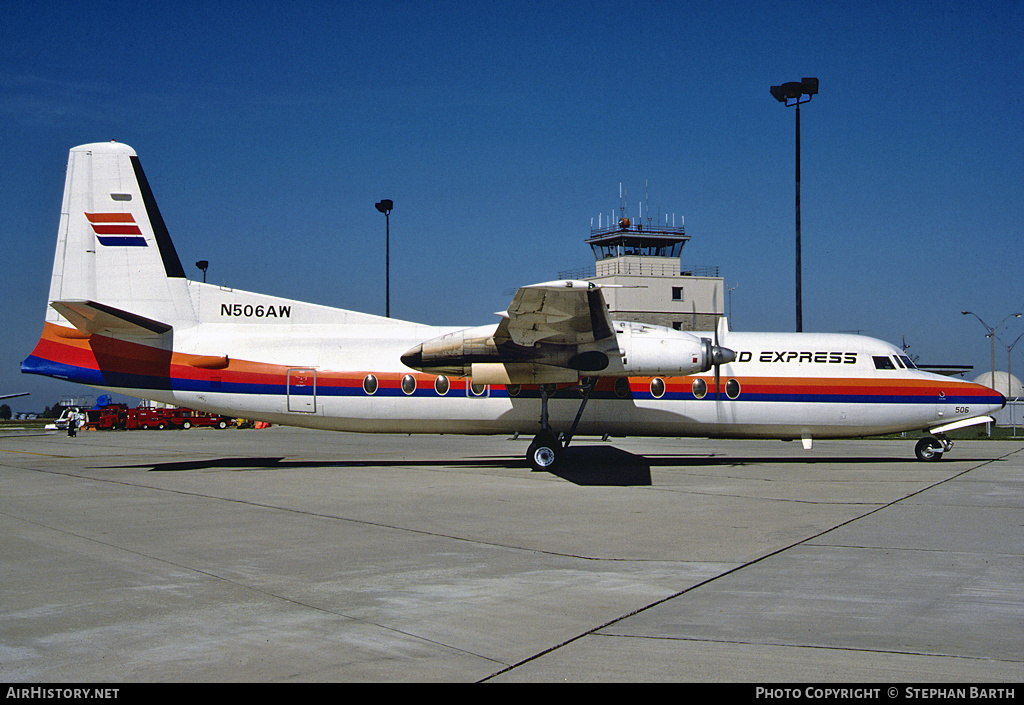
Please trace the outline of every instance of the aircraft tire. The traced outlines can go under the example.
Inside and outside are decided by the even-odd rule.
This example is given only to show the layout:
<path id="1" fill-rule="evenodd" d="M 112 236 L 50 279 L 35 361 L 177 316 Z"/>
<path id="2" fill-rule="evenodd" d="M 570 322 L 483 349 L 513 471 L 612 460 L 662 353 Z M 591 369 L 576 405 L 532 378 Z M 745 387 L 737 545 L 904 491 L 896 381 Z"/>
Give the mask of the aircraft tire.
<path id="1" fill-rule="evenodd" d="M 915 447 L 915 453 L 917 458 L 922 461 L 936 461 L 941 460 L 944 450 L 942 443 L 936 438 L 929 437 L 919 440 Z"/>
<path id="2" fill-rule="evenodd" d="M 558 465 L 563 451 L 557 439 L 551 433 L 542 433 L 537 435 L 530 444 L 527 454 L 527 459 L 533 471 L 551 471 Z"/>

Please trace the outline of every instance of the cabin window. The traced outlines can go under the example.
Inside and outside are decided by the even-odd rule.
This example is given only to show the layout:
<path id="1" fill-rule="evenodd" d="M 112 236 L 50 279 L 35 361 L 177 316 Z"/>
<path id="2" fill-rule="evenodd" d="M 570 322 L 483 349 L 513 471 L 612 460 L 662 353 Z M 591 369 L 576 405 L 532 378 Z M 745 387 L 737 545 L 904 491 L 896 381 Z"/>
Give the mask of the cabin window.
<path id="1" fill-rule="evenodd" d="M 522 387 L 518 384 L 511 384 L 505 385 L 506 393 L 511 397 L 516 397 L 520 394 Z"/>
<path id="2" fill-rule="evenodd" d="M 621 377 L 616 379 L 614 387 L 615 392 L 618 397 L 624 399 L 629 397 L 631 393 L 630 386 L 628 378 Z"/>
<path id="3" fill-rule="evenodd" d="M 693 381 L 692 390 L 693 394 L 696 399 L 701 399 L 706 396 L 708 389 L 707 383 L 704 379 L 698 378 Z"/>
<path id="4" fill-rule="evenodd" d="M 474 383 L 470 378 L 467 388 L 469 392 L 468 396 L 484 396 L 488 389 L 486 384 Z"/>
<path id="5" fill-rule="evenodd" d="M 410 395 L 414 393 L 416 389 L 416 378 L 410 374 L 408 374 L 403 377 L 401 385 L 403 391 L 406 395 Z"/>
<path id="6" fill-rule="evenodd" d="M 729 399 L 736 399 L 740 394 L 741 389 L 740 384 L 735 378 L 730 378 L 727 382 L 725 387 L 726 393 Z"/>
<path id="7" fill-rule="evenodd" d="M 436 377 L 434 384 L 434 387 L 437 394 L 443 396 L 450 390 L 450 384 L 448 378 L 443 375 Z"/>
<path id="8" fill-rule="evenodd" d="M 875 368 L 881 370 L 888 370 L 897 369 L 891 358 L 887 356 L 873 356 Z"/>
<path id="9" fill-rule="evenodd" d="M 363 381 L 363 389 L 366 394 L 371 395 L 377 391 L 378 387 L 378 382 L 375 376 L 371 374 L 367 374 Z"/>
<path id="10" fill-rule="evenodd" d="M 656 398 L 660 398 L 664 395 L 666 388 L 664 380 L 656 377 L 650 382 L 650 388 L 652 396 Z"/>

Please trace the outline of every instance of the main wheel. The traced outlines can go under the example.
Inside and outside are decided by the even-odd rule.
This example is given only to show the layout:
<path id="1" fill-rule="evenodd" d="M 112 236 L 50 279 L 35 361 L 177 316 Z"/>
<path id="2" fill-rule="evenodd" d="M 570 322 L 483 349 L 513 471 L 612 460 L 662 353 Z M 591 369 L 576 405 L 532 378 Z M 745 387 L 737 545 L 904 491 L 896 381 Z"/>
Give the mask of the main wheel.
<path id="1" fill-rule="evenodd" d="M 918 459 L 922 461 L 936 461 L 941 459 L 944 451 L 942 443 L 936 438 L 929 437 L 919 440 L 915 447 L 915 453 Z"/>
<path id="2" fill-rule="evenodd" d="M 527 459 L 533 471 L 551 471 L 558 465 L 563 449 L 555 436 L 550 433 L 542 433 L 537 435 L 530 444 L 527 454 Z"/>

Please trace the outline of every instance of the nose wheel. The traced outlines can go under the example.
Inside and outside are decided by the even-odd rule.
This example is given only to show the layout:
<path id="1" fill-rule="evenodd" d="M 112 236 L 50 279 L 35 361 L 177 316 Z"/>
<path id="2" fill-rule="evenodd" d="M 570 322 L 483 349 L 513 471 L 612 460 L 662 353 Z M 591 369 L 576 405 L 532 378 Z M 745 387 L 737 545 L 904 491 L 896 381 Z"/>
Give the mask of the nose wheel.
<path id="1" fill-rule="evenodd" d="M 952 442 L 943 436 L 924 438 L 918 441 L 915 447 L 915 454 L 918 459 L 922 461 L 940 461 L 944 453 L 952 447 Z"/>

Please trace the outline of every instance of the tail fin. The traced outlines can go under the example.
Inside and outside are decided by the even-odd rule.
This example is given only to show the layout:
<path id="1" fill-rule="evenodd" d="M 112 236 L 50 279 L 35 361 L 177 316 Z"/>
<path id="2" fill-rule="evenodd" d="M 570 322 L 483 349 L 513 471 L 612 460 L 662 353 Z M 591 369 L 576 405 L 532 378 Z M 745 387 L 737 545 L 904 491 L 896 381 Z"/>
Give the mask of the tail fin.
<path id="1" fill-rule="evenodd" d="M 46 322 L 82 329 L 82 316 L 67 315 L 70 308 L 103 308 L 121 313 L 123 318 L 134 316 L 164 324 L 167 328 L 196 321 L 184 272 L 135 151 L 129 146 L 116 143 L 97 143 L 76 147 L 70 150 Z"/>

